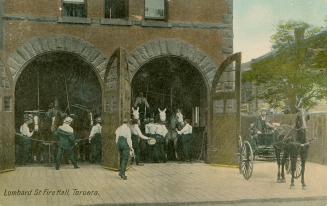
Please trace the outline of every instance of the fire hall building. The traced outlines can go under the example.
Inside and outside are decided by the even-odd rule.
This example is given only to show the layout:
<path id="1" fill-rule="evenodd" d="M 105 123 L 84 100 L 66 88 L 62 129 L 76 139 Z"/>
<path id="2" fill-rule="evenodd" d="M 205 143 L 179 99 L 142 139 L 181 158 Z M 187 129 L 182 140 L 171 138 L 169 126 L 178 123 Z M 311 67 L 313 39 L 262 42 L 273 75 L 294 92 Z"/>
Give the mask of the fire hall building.
<path id="1" fill-rule="evenodd" d="M 15 152 L 15 135 L 23 121 L 24 111 L 46 111 L 55 98 L 63 111 L 72 111 L 77 108 L 87 108 L 94 113 L 101 116 L 103 121 L 102 136 L 102 160 L 105 168 L 119 168 L 114 132 L 124 118 L 130 118 L 135 99 L 141 91 L 146 96 L 153 115 L 157 115 L 157 108 L 167 108 L 167 121 L 176 108 L 182 108 L 184 115 L 191 120 L 194 131 L 193 145 L 195 157 L 213 164 L 232 164 L 236 162 L 237 145 L 240 122 L 239 112 L 240 96 L 240 77 L 239 73 L 240 53 L 233 54 L 233 0 L 228 0 L 27 0 L 0 0 L 0 157 L 0 171 L 14 170 L 17 156 Z"/>

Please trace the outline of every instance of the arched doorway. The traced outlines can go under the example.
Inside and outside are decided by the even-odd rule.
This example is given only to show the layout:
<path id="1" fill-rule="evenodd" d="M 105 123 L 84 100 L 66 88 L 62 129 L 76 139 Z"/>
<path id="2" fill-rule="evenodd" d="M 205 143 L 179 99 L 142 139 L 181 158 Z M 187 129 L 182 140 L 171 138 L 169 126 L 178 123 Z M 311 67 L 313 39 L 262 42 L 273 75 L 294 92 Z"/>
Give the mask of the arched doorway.
<path id="1" fill-rule="evenodd" d="M 39 132 L 33 136 L 31 151 L 31 155 L 28 159 L 28 163 L 38 162 L 53 162 L 54 158 L 56 145 L 53 143 L 54 139 L 49 130 L 51 126 L 49 106 L 57 108 L 63 113 L 73 116 L 75 120 L 73 126 L 78 137 L 86 141 L 81 141 L 75 150 L 80 161 L 86 161 L 90 160 L 90 146 L 87 141 L 88 135 L 92 125 L 92 119 L 97 116 L 101 115 L 102 96 L 101 85 L 92 65 L 86 62 L 83 58 L 76 54 L 68 52 L 56 51 L 42 54 L 35 57 L 29 61 L 21 72 L 16 82 L 15 91 L 15 127 L 17 132 L 23 121 L 24 114 L 36 114 L 40 117 Z M 16 163 L 22 163 L 22 148 L 20 140 L 16 141 Z"/>
<path id="2" fill-rule="evenodd" d="M 208 104 L 207 100 L 208 96 L 208 90 L 204 78 L 198 69 L 188 61 L 183 58 L 175 56 L 164 56 L 155 58 L 140 67 L 140 68 L 134 76 L 132 82 L 132 106 L 134 106 L 135 100 L 141 91 L 147 99 L 150 106 L 149 108 L 140 108 L 142 119 L 153 117 L 157 123 L 159 118 L 158 108 L 162 109 L 166 108 L 167 118 L 167 127 L 169 128 L 169 123 L 170 119 L 175 113 L 177 108 L 182 110 L 184 117 L 191 120 L 191 125 L 193 126 L 192 159 L 205 159 L 206 134 L 205 134 L 207 123 L 207 108 Z M 170 160 L 175 160 L 175 153 L 172 141 L 168 141 L 166 149 L 168 158 Z M 150 159 L 146 153 L 146 147 L 143 143 L 143 152 L 142 156 L 144 160 Z M 181 150 L 180 147 L 176 150 Z M 177 153 L 182 154 L 180 151 Z"/>
<path id="3" fill-rule="evenodd" d="M 106 68 L 108 60 L 104 54 L 98 49 L 88 42 L 72 36 L 62 35 L 52 35 L 50 36 L 36 37 L 27 41 L 21 46 L 19 47 L 5 59 L 3 59 L 3 65 L 0 59 L 1 86 L 3 84 L 5 88 L 0 88 L 0 121 L 4 124 L 1 124 L 0 141 L 0 172 L 15 170 L 15 162 L 16 158 L 15 153 L 15 114 L 14 110 L 15 106 L 15 85 L 26 66 L 36 58 L 45 54 L 55 52 L 64 52 L 76 55 L 91 65 L 93 70 L 100 81 L 104 78 L 105 67 Z"/>

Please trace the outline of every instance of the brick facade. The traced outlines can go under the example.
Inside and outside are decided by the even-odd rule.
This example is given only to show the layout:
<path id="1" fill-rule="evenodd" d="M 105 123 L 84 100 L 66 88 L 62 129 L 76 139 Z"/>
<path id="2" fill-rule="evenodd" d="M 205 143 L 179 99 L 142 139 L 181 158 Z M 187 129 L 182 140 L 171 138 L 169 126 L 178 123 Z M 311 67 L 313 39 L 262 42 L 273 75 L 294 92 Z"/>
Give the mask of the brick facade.
<path id="1" fill-rule="evenodd" d="M 224 59 L 233 53 L 233 0 L 167 0 L 168 15 L 165 20 L 144 20 L 144 0 L 129 0 L 128 17 L 123 19 L 104 19 L 104 0 L 87 0 L 87 18 L 71 17 L 64 17 L 62 10 L 62 0 L 0 0 L 0 15 L 3 15 L 0 21 L 0 59 L 5 66 L 6 74 L 10 77 L 11 94 L 14 94 L 14 90 L 17 79 L 25 67 L 29 63 L 36 57 L 45 53 L 61 51 L 77 54 L 92 66 L 98 77 L 102 86 L 106 65 L 110 57 L 117 48 L 122 47 L 126 49 L 131 78 L 139 68 L 153 58 L 165 56 L 176 56 L 186 60 L 198 69 L 202 75 L 207 88 L 208 100 L 212 82 L 217 69 Z M 234 69 L 230 68 L 228 72 L 224 72 L 221 81 L 226 82 L 231 82 L 235 80 Z"/>

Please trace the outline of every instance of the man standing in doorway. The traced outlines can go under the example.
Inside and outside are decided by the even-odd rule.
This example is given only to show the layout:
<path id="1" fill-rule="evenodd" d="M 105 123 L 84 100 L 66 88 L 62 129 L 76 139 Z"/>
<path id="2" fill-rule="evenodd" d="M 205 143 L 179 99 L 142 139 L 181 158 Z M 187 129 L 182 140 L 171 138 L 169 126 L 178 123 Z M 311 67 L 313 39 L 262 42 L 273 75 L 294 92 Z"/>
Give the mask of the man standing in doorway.
<path id="1" fill-rule="evenodd" d="M 101 117 L 97 117 L 96 120 L 96 124 L 92 127 L 89 138 L 89 142 L 91 143 L 91 159 L 92 163 L 101 163 L 102 151 L 102 140 L 101 131 L 102 127 L 101 124 L 102 122 Z"/>
<path id="2" fill-rule="evenodd" d="M 135 119 L 133 119 L 132 122 L 131 130 L 132 134 L 132 144 L 135 154 L 135 159 L 136 165 L 142 166 L 144 164 L 140 163 L 140 139 L 142 139 L 146 140 L 150 139 L 150 138 L 143 135 L 139 127 L 139 124 L 137 120 Z"/>
<path id="3" fill-rule="evenodd" d="M 134 105 L 135 108 L 139 107 L 141 109 L 139 110 L 140 116 L 140 121 L 143 122 L 143 121 L 146 117 L 149 112 L 148 109 L 149 111 L 149 105 L 147 100 L 144 96 L 143 92 L 140 92 L 138 97 L 136 99 Z"/>
<path id="4" fill-rule="evenodd" d="M 127 119 L 124 119 L 122 125 L 116 129 L 115 133 L 116 135 L 116 142 L 120 156 L 120 168 L 119 175 L 123 180 L 127 180 L 127 176 L 125 174 L 126 169 L 130 153 L 133 154 L 134 152 L 132 144 L 131 135 L 131 130 L 129 126 L 127 125 L 128 121 Z"/>
<path id="5" fill-rule="evenodd" d="M 155 134 L 156 132 L 155 139 L 156 137 L 155 152 L 155 162 L 161 161 L 165 163 L 167 160 L 166 158 L 166 154 L 164 149 L 166 141 L 166 136 L 168 132 L 168 131 L 165 124 L 162 122 L 160 122 L 157 126 L 156 130 Z"/>
<path id="6" fill-rule="evenodd" d="M 155 138 L 156 124 L 154 122 L 154 118 L 150 118 L 150 122 L 145 125 L 145 134 L 150 137 L 153 138 Z M 155 145 L 150 145 L 148 144 L 147 146 L 148 150 L 148 155 L 147 153 L 149 160 L 152 162 L 153 161 Z"/>
<path id="7" fill-rule="evenodd" d="M 31 161 L 32 159 L 31 143 L 32 143 L 31 137 L 32 137 L 34 133 L 34 129 L 31 133 L 29 126 L 29 125 L 33 123 L 33 116 L 28 114 L 24 115 L 24 122 L 21 126 L 20 128 L 20 132 L 23 136 L 22 143 L 22 154 L 21 152 L 22 158 L 22 164 L 26 164 L 26 163 Z"/>
<path id="8" fill-rule="evenodd" d="M 70 126 L 73 120 L 71 117 L 66 117 L 62 125 L 58 127 L 54 134 L 58 141 L 58 151 L 56 161 L 56 170 L 59 170 L 60 165 L 63 155 L 64 152 L 68 152 L 67 153 L 71 162 L 74 166 L 75 169 L 80 167 L 77 164 L 74 154 L 73 149 L 76 143 L 73 128 Z"/>
<path id="9" fill-rule="evenodd" d="M 175 140 L 176 142 L 175 151 L 177 156 L 179 160 L 183 159 L 185 154 L 183 154 L 182 149 L 183 151 L 182 146 L 181 135 L 177 133 L 176 133 L 172 135 L 177 135 Z M 177 108 L 175 113 L 176 123 L 175 127 L 179 130 L 181 130 L 184 126 L 184 117 L 180 108 Z"/>
<path id="10" fill-rule="evenodd" d="M 179 132 L 177 129 L 177 133 L 181 135 L 183 151 L 184 155 L 186 161 L 190 162 L 191 160 L 191 153 L 192 135 L 192 126 L 188 123 L 190 123 L 189 119 L 185 119 L 184 122 L 184 126 Z"/>

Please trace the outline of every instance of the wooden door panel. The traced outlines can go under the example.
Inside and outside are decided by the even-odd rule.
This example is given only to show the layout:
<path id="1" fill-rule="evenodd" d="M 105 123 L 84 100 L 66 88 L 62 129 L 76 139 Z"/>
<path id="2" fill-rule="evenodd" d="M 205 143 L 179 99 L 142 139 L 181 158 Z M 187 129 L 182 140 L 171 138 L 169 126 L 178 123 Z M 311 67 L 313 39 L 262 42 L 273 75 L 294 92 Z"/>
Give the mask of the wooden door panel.
<path id="1" fill-rule="evenodd" d="M 236 53 L 227 58 L 219 67 L 213 81 L 211 92 L 211 102 L 210 106 L 211 112 L 211 137 L 208 143 L 208 159 L 210 163 L 227 164 L 235 164 L 236 162 L 237 144 L 240 127 L 240 71 L 241 55 L 240 53 Z M 233 81 L 227 81 L 222 79 L 224 72 L 235 72 L 235 77 Z"/>
<path id="2" fill-rule="evenodd" d="M 113 54 L 109 60 L 106 70 L 105 78 L 105 82 L 103 96 L 103 127 L 102 131 L 103 141 L 103 162 L 105 167 L 111 169 L 119 169 L 119 160 L 118 153 L 115 140 L 115 130 L 121 125 L 123 118 L 130 118 L 130 100 L 131 90 L 128 67 L 125 51 L 121 48 L 118 48 Z"/>

